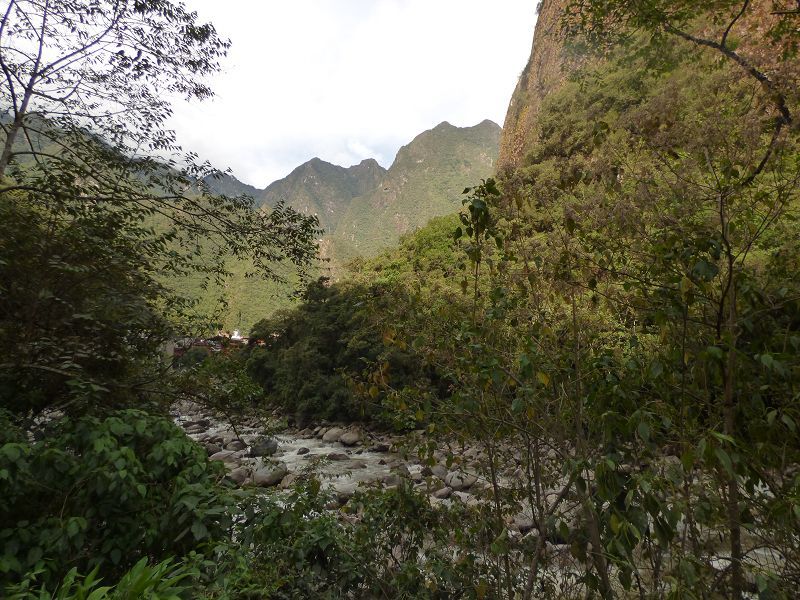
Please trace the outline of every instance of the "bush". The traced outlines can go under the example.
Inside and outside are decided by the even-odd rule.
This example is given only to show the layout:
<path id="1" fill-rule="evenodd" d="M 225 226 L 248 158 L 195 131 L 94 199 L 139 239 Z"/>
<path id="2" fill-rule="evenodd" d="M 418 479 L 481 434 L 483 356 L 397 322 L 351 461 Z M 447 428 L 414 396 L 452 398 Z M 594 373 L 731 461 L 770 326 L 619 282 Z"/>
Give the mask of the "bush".
<path id="1" fill-rule="evenodd" d="M 218 545 L 200 564 L 206 578 L 203 592 L 210 598 L 441 598 L 472 597 L 489 574 L 469 545 L 478 544 L 471 527 L 454 534 L 455 523 L 480 523 L 479 518 L 466 507 L 434 508 L 427 497 L 405 483 L 392 490 L 360 490 L 340 512 L 329 510 L 334 497 L 321 488 L 319 481 L 313 479 L 299 483 L 287 497 L 259 496 L 236 524 L 237 531 L 230 541 Z"/>
<path id="2" fill-rule="evenodd" d="M 71 569 L 64 578 L 54 589 L 53 593 L 49 593 L 46 586 L 38 587 L 36 581 L 42 570 L 29 573 L 23 581 L 16 585 L 7 587 L 5 593 L 8 600 L 135 600 L 142 598 L 174 600 L 186 591 L 188 586 L 182 582 L 194 574 L 185 565 L 175 564 L 171 558 L 153 566 L 147 564 L 147 560 L 143 558 L 126 573 L 122 577 L 116 585 L 108 586 L 101 586 L 102 580 L 98 578 L 98 566 L 85 577 L 79 575 L 76 568 Z"/>
<path id="3" fill-rule="evenodd" d="M 195 548 L 199 542 L 217 539 L 226 533 L 231 523 L 233 497 L 219 485 L 223 467 L 208 461 L 204 451 L 167 419 L 128 409 L 102 419 L 87 416 L 77 420 L 65 418 L 46 426 L 39 441 L 31 442 L 21 436 L 0 446 L 0 495 L 5 500 L 0 507 L 0 584 L 19 582 L 27 572 L 36 571 L 38 580 L 45 586 L 61 580 L 72 567 L 83 573 L 98 568 L 101 576 L 119 576 L 143 557 L 159 560 L 171 556 L 181 556 Z"/>
<path id="4" fill-rule="evenodd" d="M 254 326 L 251 336 L 264 345 L 251 348 L 246 369 L 272 400 L 287 412 L 298 416 L 350 420 L 381 417 L 382 408 L 380 394 L 359 394 L 350 383 L 376 364 L 384 365 L 381 370 L 384 380 L 391 374 L 391 385 L 401 388 L 411 381 L 426 380 L 433 375 L 406 349 L 388 347 L 385 343 L 380 315 L 385 303 L 392 301 L 387 291 L 380 286 L 366 287 L 355 284 L 337 284 L 326 287 L 324 279 L 310 285 L 304 296 L 304 302 L 294 310 L 261 321 Z"/>

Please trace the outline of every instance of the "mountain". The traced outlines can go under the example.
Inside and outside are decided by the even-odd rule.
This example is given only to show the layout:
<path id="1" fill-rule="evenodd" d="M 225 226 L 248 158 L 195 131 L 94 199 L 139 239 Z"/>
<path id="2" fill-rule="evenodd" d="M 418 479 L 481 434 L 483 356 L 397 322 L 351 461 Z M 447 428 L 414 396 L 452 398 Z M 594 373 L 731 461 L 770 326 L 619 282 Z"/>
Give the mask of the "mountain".
<path id="1" fill-rule="evenodd" d="M 322 228 L 328 231 L 333 231 L 352 200 L 379 186 L 388 172 L 373 159 L 366 159 L 359 164 L 347 168 L 331 164 L 318 158 L 314 158 L 295 169 L 285 178 L 273 183 L 257 196 L 260 205 L 273 206 L 282 199 L 294 208 L 307 214 L 315 214 L 319 217 Z"/>
<path id="2" fill-rule="evenodd" d="M 385 169 L 372 158 L 353 166 L 342 167 L 314 158 L 296 168 L 286 177 L 273 183 L 263 190 L 248 185 L 227 174 L 205 182 L 217 193 L 229 195 L 247 194 L 254 198 L 257 205 L 268 209 L 281 201 L 303 213 L 317 215 L 324 233 L 320 242 L 320 273 L 336 279 L 344 274 L 346 264 L 356 257 L 368 257 L 397 242 L 401 235 L 423 227 L 431 218 L 456 212 L 460 208 L 463 189 L 493 175 L 496 165 L 501 129 L 496 123 L 487 120 L 471 127 L 457 127 L 445 122 L 420 134 L 399 150 L 391 168 Z M 212 285 L 206 291 L 194 278 L 174 283 L 188 295 L 199 298 L 203 309 L 212 310 L 221 296 L 227 303 L 222 318 L 226 328 L 247 331 L 254 322 L 292 304 L 288 296 L 292 287 L 245 277 L 247 264 L 232 260 L 229 267 L 233 275 L 223 286 Z"/>
<path id="3" fill-rule="evenodd" d="M 222 173 L 217 177 L 206 176 L 203 180 L 210 190 L 216 194 L 230 196 L 248 195 L 256 198 L 261 192 L 258 188 L 240 181 L 234 176 L 227 173 Z"/>
<path id="4" fill-rule="evenodd" d="M 400 149 L 393 163 L 378 186 L 352 200 L 332 235 L 334 260 L 345 261 L 355 255 L 371 255 L 384 248 L 397 242 L 401 235 L 417 229 L 434 217 L 454 212 L 460 208 L 463 189 L 493 174 L 497 159 L 501 128 L 491 121 L 486 120 L 472 127 L 460 128 L 444 122 L 432 129 L 422 133 Z"/>

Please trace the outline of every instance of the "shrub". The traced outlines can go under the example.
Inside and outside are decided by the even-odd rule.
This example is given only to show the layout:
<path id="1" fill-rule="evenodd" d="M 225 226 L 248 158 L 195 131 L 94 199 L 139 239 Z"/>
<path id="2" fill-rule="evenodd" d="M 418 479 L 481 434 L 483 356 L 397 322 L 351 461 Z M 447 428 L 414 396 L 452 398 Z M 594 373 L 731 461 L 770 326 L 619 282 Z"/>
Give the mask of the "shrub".
<path id="1" fill-rule="evenodd" d="M 65 576 L 72 567 L 83 573 L 98 568 L 101 576 L 117 576 L 144 557 L 156 559 L 185 554 L 202 541 L 221 537 L 230 526 L 233 497 L 219 485 L 221 466 L 208 461 L 204 452 L 167 419 L 128 409 L 101 419 L 89 416 L 74 420 L 67 417 L 47 425 L 40 440 L 32 442 L 21 436 L 0 446 L 0 495 L 5 499 L 0 508 L 0 584 L 20 581 L 25 573 L 36 570 L 43 585 L 51 585 Z"/>

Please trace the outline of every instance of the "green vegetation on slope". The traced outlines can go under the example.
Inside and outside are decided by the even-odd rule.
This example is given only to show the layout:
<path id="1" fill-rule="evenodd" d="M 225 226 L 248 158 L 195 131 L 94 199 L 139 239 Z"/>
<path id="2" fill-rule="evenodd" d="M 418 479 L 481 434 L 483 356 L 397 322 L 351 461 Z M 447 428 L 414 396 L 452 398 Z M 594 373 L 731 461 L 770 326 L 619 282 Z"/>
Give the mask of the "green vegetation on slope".
<path id="1" fill-rule="evenodd" d="M 317 215 L 325 232 L 334 232 L 339 221 L 349 206 L 353 199 L 377 187 L 387 173 L 374 159 L 369 159 L 348 168 L 342 167 L 315 158 L 298 167 L 285 178 L 273 183 L 257 196 L 260 205 L 274 206 L 278 202 L 283 200 L 300 212 Z"/>
<path id="2" fill-rule="evenodd" d="M 500 180 L 477 181 L 462 195 L 460 216 L 438 218 L 379 256 L 358 262 L 354 281 L 310 286 L 303 305 L 260 323 L 264 346 L 171 370 L 158 361 L 158 345 L 186 307 L 156 280 L 162 269 L 185 273 L 205 241 L 181 219 L 163 237 L 146 224 L 159 200 L 121 154 L 94 147 L 88 157 L 101 158 L 124 192 L 146 194 L 148 211 L 97 197 L 106 179 L 91 182 L 50 164 L 22 187 L 14 178 L 31 174 L 11 168 L 2 183 L 0 254 L 0 395 L 0 496 L 0 584 L 3 596 L 17 599 L 161 596 L 195 598 L 675 598 L 794 598 L 800 576 L 800 305 L 800 163 L 795 12 L 751 9 L 748 2 L 582 0 L 570 3 L 577 33 L 610 43 L 545 100 L 523 164 Z M 344 504 L 311 476 L 280 496 L 233 489 L 199 449 L 165 417 L 164 404 L 186 397 L 235 413 L 278 405 L 304 416 L 368 417 L 408 429 L 407 447 L 429 471 L 396 473 L 392 491 L 361 490 Z M 69 32 L 105 15 L 129 34 L 159 24 L 188 45 L 213 35 L 174 5 L 144 0 L 119 20 L 120 3 L 46 3 L 51 20 Z M 288 237 L 266 238 L 274 252 L 253 256 L 275 270 L 283 253 L 308 254 L 308 222 L 278 208 L 274 226 L 289 223 Z M 245 205 L 207 198 L 219 223 L 253 224 Z M 445 503 L 417 491 L 439 480 Z M 238 227 L 220 231 L 235 245 Z M 762 38 L 740 41 L 742 31 Z"/>
<path id="3" fill-rule="evenodd" d="M 418 229 L 434 217 L 456 212 L 460 207 L 460 195 L 466 186 L 493 173 L 501 129 L 490 121 L 485 121 L 473 127 L 459 129 L 445 122 L 418 136 L 409 144 L 401 148 L 381 185 L 354 199 L 340 220 L 333 236 L 335 245 L 341 240 L 351 245 L 352 250 L 363 256 L 370 256 L 379 250 L 395 243 L 401 235 Z"/>
<path id="4" fill-rule="evenodd" d="M 490 516 L 500 553 L 492 595 L 512 598 L 515 590 L 557 598 L 564 567 L 542 551 L 548 539 L 570 544 L 569 570 L 601 597 L 743 597 L 746 592 L 789 599 L 800 571 L 800 484 L 795 467 L 800 459 L 800 363 L 800 288 L 795 274 L 800 260 L 800 153 L 797 125 L 785 116 L 798 113 L 796 31 L 777 25 L 763 45 L 776 44 L 771 54 L 754 52 L 753 40 L 731 59 L 739 40 L 724 31 L 737 31 L 739 3 L 720 3 L 708 8 L 663 2 L 655 13 L 634 16 L 658 35 L 669 20 L 668 36 L 636 34 L 589 61 L 543 101 L 523 162 L 499 182 L 480 185 L 468 194 L 460 222 L 443 218 L 403 240 L 399 248 L 357 265 L 360 285 L 383 285 L 390 296 L 371 318 L 381 326 L 383 351 L 409 350 L 435 377 L 409 383 L 366 355 L 372 366 L 343 372 L 364 401 L 376 400 L 428 433 L 417 448 L 424 453 L 445 435 L 479 444 L 489 459 L 476 469 L 491 483 L 497 507 Z M 508 540 L 504 526 L 520 496 L 532 505 L 534 545 Z M 519 487 L 507 490 L 495 478 L 507 451 L 518 466 Z M 611 3 L 624 15 L 639 5 L 597 1 L 581 5 L 601 16 Z M 680 25 L 716 41 L 717 47 L 681 37 Z M 756 35 L 760 11 L 741 20 L 743 30 Z M 515 576 L 529 564 L 533 573 L 524 585 Z M 739 62 L 756 65 L 743 74 Z"/>
<path id="5" fill-rule="evenodd" d="M 460 196 L 465 186 L 492 174 L 497 156 L 500 128 L 489 120 L 472 127 L 460 128 L 444 123 L 420 135 L 400 150 L 389 171 L 370 158 L 346 169 L 315 158 L 298 167 L 287 177 L 272 184 L 262 192 L 253 190 L 228 175 L 208 182 L 209 186 L 220 193 L 244 193 L 253 195 L 261 206 L 271 207 L 282 201 L 300 213 L 318 216 L 323 233 L 320 243 L 321 261 L 316 265 L 315 274 L 336 280 L 347 273 L 347 266 L 352 260 L 373 255 L 396 242 L 401 236 L 422 226 L 434 217 L 456 212 L 460 206 Z M 225 329 L 247 332 L 258 319 L 295 304 L 296 279 L 287 285 L 244 277 L 248 269 L 245 261 L 228 261 L 227 266 L 233 276 L 221 286 L 213 285 L 204 290 L 202 278 L 193 275 L 170 283 L 200 301 L 199 308 L 217 315 Z M 220 298 L 227 304 L 220 306 Z"/>

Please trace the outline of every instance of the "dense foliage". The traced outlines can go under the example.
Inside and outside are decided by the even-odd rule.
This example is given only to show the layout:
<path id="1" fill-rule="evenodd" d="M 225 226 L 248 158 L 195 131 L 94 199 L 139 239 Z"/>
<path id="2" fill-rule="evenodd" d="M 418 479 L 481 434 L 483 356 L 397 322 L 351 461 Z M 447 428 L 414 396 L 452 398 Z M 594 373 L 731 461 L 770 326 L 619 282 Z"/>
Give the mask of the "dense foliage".
<path id="1" fill-rule="evenodd" d="M 200 541 L 219 538 L 230 528 L 232 499 L 219 486 L 222 476 L 221 464 L 208 462 L 204 451 L 185 436 L 172 422 L 130 409 L 105 418 L 62 419 L 44 426 L 36 435 L 38 441 L 31 441 L 4 422 L 4 437 L 0 452 L 0 490 L 5 500 L 0 511 L 0 575 L 3 583 L 18 581 L 35 571 L 37 581 L 52 587 L 73 568 L 84 574 L 97 567 L 106 575 L 120 575 L 140 560 L 161 560 L 174 555 L 182 556 L 195 548 Z"/>
<path id="2" fill-rule="evenodd" d="M 0 434 L 0 583 L 9 597 L 131 597 L 136 594 L 218 598 L 266 597 L 687 598 L 794 598 L 800 577 L 800 225 L 800 155 L 795 14 L 776 1 L 771 12 L 745 1 L 686 2 L 570 1 L 563 22 L 577 52 L 592 47 L 579 69 L 544 101 L 527 157 L 519 169 L 465 190 L 459 217 L 438 219 L 382 256 L 357 263 L 353 282 L 310 284 L 299 306 L 258 323 L 246 354 L 186 361 L 176 373 L 158 361 L 158 343 L 188 319 L 189 307 L 162 285 L 164 274 L 223 274 L 226 258 L 195 268 L 193 257 L 225 244 L 275 275 L 281 260 L 307 266 L 315 224 L 284 208 L 255 214 L 246 201 L 180 193 L 167 212 L 168 192 L 191 179 L 123 153 L 126 136 L 103 141 L 76 129 L 74 119 L 39 121 L 18 102 L 3 152 L 0 259 L 0 398 L 6 411 Z M 186 396 L 231 414 L 277 405 L 303 422 L 312 418 L 369 419 L 412 430 L 406 446 L 431 473 L 418 476 L 420 488 L 431 485 L 435 467 L 475 472 L 476 487 L 465 501 L 438 505 L 399 477 L 392 491 L 361 490 L 344 506 L 312 477 L 280 496 L 231 491 L 203 451 L 166 419 L 124 406 L 153 407 Z M 177 88 L 202 97 L 187 76 L 211 71 L 226 45 L 182 9 L 163 2 L 99 3 L 81 22 L 91 30 L 111 15 L 129 37 L 132 19 L 169 30 L 159 44 L 180 46 L 160 68 L 123 53 L 98 67 L 84 47 L 78 79 L 96 72 L 114 88 L 122 70 L 143 69 L 134 100 L 147 100 L 154 81 L 169 75 Z M 73 22 L 83 5 L 56 1 L 52 22 L 43 13 L 51 3 L 13 2 L 2 25 L 35 45 Z M 32 56 L 14 63 L 5 34 L 0 49 L 13 84 L 3 92 L 16 103 L 22 77 L 39 84 L 45 113 L 50 80 Z M 69 152 L 27 164 L 16 155 L 23 129 L 68 145 Z M 129 129 L 158 147 L 165 139 L 134 118 Z M 22 15 L 42 18 L 38 35 L 11 23 Z M 66 35 L 54 49 L 82 38 Z"/>
<path id="3" fill-rule="evenodd" d="M 433 373 L 427 373 L 405 348 L 386 348 L 376 316 L 390 299 L 387 290 L 377 284 L 368 288 L 349 284 L 328 285 L 324 279 L 308 286 L 303 296 L 304 303 L 295 310 L 277 315 L 256 324 L 251 333 L 254 343 L 249 351 L 248 370 L 255 381 L 260 383 L 268 398 L 302 423 L 312 417 L 349 420 L 394 418 L 381 404 L 381 393 L 375 385 L 370 386 L 370 392 L 358 394 L 352 382 L 371 365 L 380 363 L 380 377 L 384 380 L 389 377 L 401 387 L 409 382 L 424 379 L 430 383 Z"/>
<path id="4" fill-rule="evenodd" d="M 498 502 L 488 521 L 501 538 L 516 501 L 531 507 L 536 538 L 532 548 L 511 541 L 492 591 L 495 596 L 569 594 L 567 580 L 604 596 L 739 598 L 748 590 L 766 597 L 792 597 L 800 569 L 798 361 L 800 293 L 796 279 L 800 169 L 797 132 L 796 31 L 790 28 L 791 11 L 769 15 L 746 2 L 678 3 L 574 2 L 566 19 L 576 42 L 603 42 L 603 57 L 589 56 L 574 76 L 545 100 L 525 164 L 517 171 L 468 191 L 460 227 L 453 227 L 462 259 L 446 253 L 444 263 L 428 260 L 438 224 L 405 241 L 401 248 L 362 266 L 362 284 L 391 281 L 391 301 L 378 313 L 387 347 L 408 348 L 449 385 L 444 395 L 423 379 L 410 385 L 382 378 L 382 393 L 404 399 L 392 406 L 424 425 L 430 434 L 417 449 L 425 454 L 447 435 L 481 445 L 486 459 L 481 468 Z M 498 472 L 509 460 L 521 465 L 513 482 L 501 481 Z M 553 541 L 570 544 L 570 556 L 557 558 L 546 548 Z M 378 362 L 362 377 L 365 392 L 381 370 Z M 515 579 L 521 569 L 528 575 L 523 585 Z M 464 295 L 453 297 L 460 282 Z"/>

